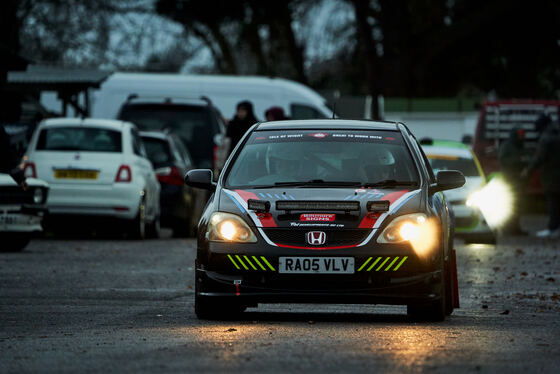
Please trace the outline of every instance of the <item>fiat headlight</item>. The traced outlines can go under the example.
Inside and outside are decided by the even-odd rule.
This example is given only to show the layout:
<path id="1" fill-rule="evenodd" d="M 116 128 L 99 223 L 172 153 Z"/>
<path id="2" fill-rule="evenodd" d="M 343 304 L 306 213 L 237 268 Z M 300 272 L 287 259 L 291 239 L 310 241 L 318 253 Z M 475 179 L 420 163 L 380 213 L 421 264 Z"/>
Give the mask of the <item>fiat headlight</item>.
<path id="1" fill-rule="evenodd" d="M 428 219 L 426 215 L 422 213 L 415 213 L 397 217 L 388 225 L 378 237 L 377 243 L 397 243 L 410 242 L 413 248 L 418 255 L 424 255 L 429 253 L 438 243 L 438 225 L 435 219 Z"/>
<path id="2" fill-rule="evenodd" d="M 40 188 L 36 188 L 33 193 L 33 199 L 34 203 L 39 204 L 43 202 L 44 194 L 43 195 L 43 190 Z"/>
<path id="3" fill-rule="evenodd" d="M 224 242 L 230 242 L 253 243 L 257 241 L 257 239 L 253 232 L 243 219 L 237 215 L 221 212 L 214 212 L 211 217 L 207 228 L 206 237 L 209 241 Z"/>

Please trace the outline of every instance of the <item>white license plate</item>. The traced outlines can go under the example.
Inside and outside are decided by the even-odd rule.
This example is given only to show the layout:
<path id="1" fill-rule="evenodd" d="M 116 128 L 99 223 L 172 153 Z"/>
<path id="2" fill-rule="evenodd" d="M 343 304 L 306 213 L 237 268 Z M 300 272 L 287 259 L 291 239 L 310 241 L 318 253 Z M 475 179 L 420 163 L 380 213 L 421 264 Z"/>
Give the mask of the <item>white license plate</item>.
<path id="1" fill-rule="evenodd" d="M 17 216 L 15 215 L 4 214 L 0 214 L 0 225 L 8 225 L 15 224 L 17 221 Z"/>
<path id="2" fill-rule="evenodd" d="M 317 274 L 354 274 L 354 257 L 279 257 L 279 273 Z"/>

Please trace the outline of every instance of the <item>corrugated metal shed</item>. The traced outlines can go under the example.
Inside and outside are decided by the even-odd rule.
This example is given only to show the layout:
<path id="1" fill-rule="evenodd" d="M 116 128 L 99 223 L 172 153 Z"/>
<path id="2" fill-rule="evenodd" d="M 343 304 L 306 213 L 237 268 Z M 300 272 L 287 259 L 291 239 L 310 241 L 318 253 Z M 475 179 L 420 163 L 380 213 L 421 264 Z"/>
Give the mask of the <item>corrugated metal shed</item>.
<path id="1" fill-rule="evenodd" d="M 7 73 L 7 80 L 6 89 L 15 93 L 29 97 L 30 96 L 38 98 L 43 91 L 56 91 L 62 102 L 61 115 L 66 116 L 68 106 L 73 107 L 78 114 L 82 116 L 89 116 L 90 110 L 89 90 L 92 88 L 98 88 L 113 72 L 97 69 L 83 69 L 35 65 L 29 65 L 26 71 L 11 71 Z"/>
<path id="2" fill-rule="evenodd" d="M 35 89 L 39 88 L 46 89 L 55 89 L 65 85 L 70 86 L 85 86 L 98 88 L 102 82 L 106 80 L 113 72 L 96 69 L 77 69 L 31 65 L 26 71 L 16 71 L 8 72 L 7 81 L 9 85 L 32 85 Z"/>

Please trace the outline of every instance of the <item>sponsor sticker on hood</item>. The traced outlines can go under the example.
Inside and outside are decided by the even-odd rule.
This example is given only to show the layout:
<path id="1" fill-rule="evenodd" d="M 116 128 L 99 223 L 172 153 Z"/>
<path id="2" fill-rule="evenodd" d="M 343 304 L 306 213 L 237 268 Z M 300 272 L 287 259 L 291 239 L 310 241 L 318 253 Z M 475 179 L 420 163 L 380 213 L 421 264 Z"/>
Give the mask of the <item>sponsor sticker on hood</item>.
<path id="1" fill-rule="evenodd" d="M 300 221 L 313 222 L 331 222 L 335 221 L 335 214 L 329 214 L 331 213 L 326 214 L 318 213 L 306 213 L 300 215 Z"/>

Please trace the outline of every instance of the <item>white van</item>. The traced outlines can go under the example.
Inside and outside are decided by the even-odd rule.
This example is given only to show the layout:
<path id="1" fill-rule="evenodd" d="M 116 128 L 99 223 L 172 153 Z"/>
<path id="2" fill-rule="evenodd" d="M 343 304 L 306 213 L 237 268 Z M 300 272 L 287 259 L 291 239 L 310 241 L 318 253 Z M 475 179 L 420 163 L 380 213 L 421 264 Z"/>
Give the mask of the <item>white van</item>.
<path id="1" fill-rule="evenodd" d="M 256 117 L 264 121 L 264 111 L 273 106 L 278 106 L 283 108 L 287 116 L 297 119 L 328 118 L 332 117 L 332 112 L 326 105 L 325 99 L 309 88 L 296 82 L 278 78 L 205 75 L 190 75 L 147 73 L 115 73 L 104 82 L 99 90 L 94 93 L 92 107 L 92 117 L 113 119 L 117 117 L 119 110 L 130 95 L 177 98 L 198 98 L 202 96 L 208 97 L 216 108 L 229 120 L 234 116 L 237 103 L 243 100 L 248 100 L 253 103 Z"/>

